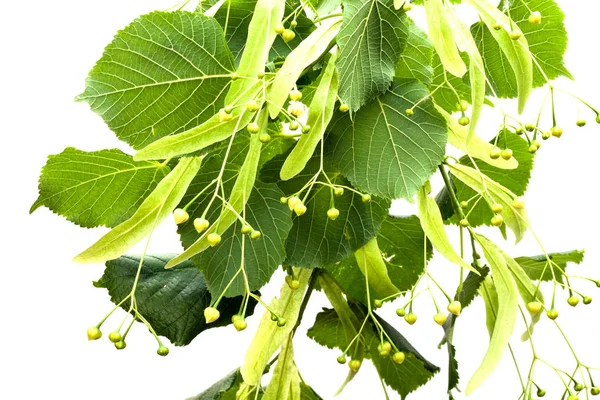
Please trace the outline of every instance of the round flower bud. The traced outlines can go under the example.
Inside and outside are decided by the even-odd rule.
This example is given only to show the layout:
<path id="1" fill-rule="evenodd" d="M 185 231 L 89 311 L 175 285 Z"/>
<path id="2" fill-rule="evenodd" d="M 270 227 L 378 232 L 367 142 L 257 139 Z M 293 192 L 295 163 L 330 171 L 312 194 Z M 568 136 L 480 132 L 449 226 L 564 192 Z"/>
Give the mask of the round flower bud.
<path id="1" fill-rule="evenodd" d="M 584 296 L 583 299 L 583 303 L 586 305 L 588 305 L 592 303 L 592 297 L 588 296 Z"/>
<path id="2" fill-rule="evenodd" d="M 497 147 L 494 147 L 491 151 L 489 156 L 490 156 L 491 159 L 496 159 L 500 158 L 501 154 L 501 149 Z"/>
<path id="3" fill-rule="evenodd" d="M 298 129 L 299 125 L 296 121 L 291 121 L 288 126 L 289 130 L 294 131 Z"/>
<path id="4" fill-rule="evenodd" d="M 433 318 L 436 323 L 441 326 L 446 322 L 447 318 L 446 314 L 442 313 L 436 313 Z"/>
<path id="5" fill-rule="evenodd" d="M 254 230 L 250 232 L 250 238 L 254 240 L 259 239 L 262 235 L 262 233 L 260 231 Z"/>
<path id="6" fill-rule="evenodd" d="M 390 353 L 392 349 L 392 347 L 390 343 L 386 341 L 381 344 L 378 345 L 378 349 L 379 353 L 382 357 L 388 356 Z"/>
<path id="7" fill-rule="evenodd" d="M 375 299 L 374 302 L 374 308 L 381 308 L 383 305 L 383 301 L 380 299 Z"/>
<path id="8" fill-rule="evenodd" d="M 402 352 L 397 352 L 392 355 L 392 360 L 397 364 L 401 364 L 404 362 L 405 358 L 405 354 Z"/>
<path id="9" fill-rule="evenodd" d="M 470 225 L 468 220 L 466 219 L 461 219 L 459 223 L 460 226 L 463 227 L 468 227 Z"/>
<path id="10" fill-rule="evenodd" d="M 417 319 L 417 315 L 413 313 L 409 313 L 404 316 L 405 321 L 410 325 L 414 325 L 416 323 Z"/>
<path id="11" fill-rule="evenodd" d="M 282 327 L 286 325 L 287 321 L 286 320 L 284 317 L 279 317 L 277 320 L 277 325 L 278 327 Z"/>
<path id="12" fill-rule="evenodd" d="M 405 110 L 405 114 L 408 116 L 410 116 L 414 115 L 414 110 L 411 108 L 409 108 Z"/>
<path id="13" fill-rule="evenodd" d="M 538 147 L 532 144 L 533 145 L 529 146 L 528 151 L 529 153 L 534 154 L 538 151 Z"/>
<path id="14" fill-rule="evenodd" d="M 189 214 L 184 210 L 180 208 L 178 208 L 174 210 L 173 215 L 175 223 L 179 225 L 180 224 L 187 222 L 189 219 Z"/>
<path id="15" fill-rule="evenodd" d="M 209 244 L 211 247 L 215 247 L 217 245 L 221 242 L 221 237 L 219 234 L 215 233 L 210 233 L 207 238 L 207 240 Z"/>
<path id="16" fill-rule="evenodd" d="M 295 32 L 289 29 L 285 29 L 282 34 L 282 37 L 285 43 L 287 43 L 291 41 L 295 38 L 296 35 Z"/>
<path id="17" fill-rule="evenodd" d="M 204 218 L 195 218 L 194 221 L 194 227 L 198 233 L 200 233 L 207 229 L 210 225 L 209 221 Z"/>
<path id="18" fill-rule="evenodd" d="M 216 308 L 212 307 L 208 307 L 204 309 L 204 316 L 207 324 L 214 322 L 219 319 L 220 315 L 220 313 Z"/>
<path id="19" fill-rule="evenodd" d="M 302 203 L 301 199 L 296 196 L 293 196 L 288 199 L 287 203 L 290 210 L 294 210 L 295 206 Z"/>
<path id="20" fill-rule="evenodd" d="M 600 394 L 600 388 L 596 387 L 592 387 L 590 390 L 590 394 L 593 394 L 591 395 L 596 396 Z"/>
<path id="21" fill-rule="evenodd" d="M 553 126 L 550 131 L 552 135 L 558 138 L 560 138 L 561 137 L 563 133 L 563 129 L 559 127 Z"/>
<path id="22" fill-rule="evenodd" d="M 538 11 L 534 11 L 529 15 L 528 19 L 529 23 L 534 24 L 540 24 L 541 22 L 542 16 L 540 12 Z"/>
<path id="23" fill-rule="evenodd" d="M 504 221 L 502 216 L 500 215 L 494 215 L 494 217 L 492 217 L 491 222 L 492 225 L 498 227 L 502 225 Z"/>
<path id="24" fill-rule="evenodd" d="M 569 297 L 567 301 L 570 306 L 574 307 L 578 305 L 580 300 L 578 296 L 572 295 L 574 296 Z"/>
<path id="25" fill-rule="evenodd" d="M 502 29 L 502 25 L 498 22 L 496 22 L 495 24 L 494 22 L 493 28 L 494 30 L 498 30 Z"/>
<path id="26" fill-rule="evenodd" d="M 230 114 L 232 113 L 233 109 L 233 107 L 229 105 L 225 106 L 224 109 L 225 113 Z"/>
<path id="27" fill-rule="evenodd" d="M 458 123 L 463 126 L 465 126 L 469 124 L 470 123 L 470 119 L 468 117 L 464 116 L 463 116 L 458 119 Z"/>
<path id="28" fill-rule="evenodd" d="M 295 279 L 291 279 L 288 284 L 288 285 L 292 290 L 296 290 L 297 289 L 300 287 L 300 284 L 299 280 Z"/>
<path id="29" fill-rule="evenodd" d="M 257 78 L 259 79 L 263 79 L 265 75 L 265 72 L 263 71 L 261 71 L 257 73 Z"/>
<path id="30" fill-rule="evenodd" d="M 406 314 L 405 309 L 403 308 L 400 308 L 396 309 L 396 314 L 400 317 L 404 317 Z"/>
<path id="31" fill-rule="evenodd" d="M 465 209 L 469 207 L 469 203 L 466 201 L 461 201 L 460 205 L 462 209 Z"/>
<path id="32" fill-rule="evenodd" d="M 403 10 L 406 12 L 410 11 L 411 9 L 412 11 L 413 6 L 410 2 L 406 2 L 403 6 Z"/>
<path id="33" fill-rule="evenodd" d="M 298 23 L 297 22 L 296 20 L 292 20 L 290 24 L 290 25 L 292 28 L 296 27 Z"/>
<path id="34" fill-rule="evenodd" d="M 102 333 L 99 328 L 95 326 L 92 326 L 87 329 L 87 336 L 89 341 L 96 340 L 100 339 L 102 337 Z"/>
<path id="35" fill-rule="evenodd" d="M 543 389 L 539 388 L 536 393 L 538 397 L 544 397 L 546 395 L 546 391 Z"/>
<path id="36" fill-rule="evenodd" d="M 337 197 L 339 197 L 343 195 L 344 193 L 344 188 L 340 187 L 336 187 L 334 190 L 334 195 Z"/>
<path id="37" fill-rule="evenodd" d="M 447 310 L 452 314 L 456 316 L 459 316 L 461 312 L 462 308 L 462 305 L 460 301 L 455 301 L 457 300 L 453 301 L 448 305 Z"/>
<path id="38" fill-rule="evenodd" d="M 515 40 L 519 40 L 521 38 L 522 34 L 520 31 L 512 31 L 509 36 L 510 36 L 511 39 L 517 41 Z"/>
<path id="39" fill-rule="evenodd" d="M 164 357 L 165 355 L 166 357 L 169 353 L 169 349 L 166 347 L 162 345 L 161 345 L 157 351 L 157 354 Z"/>
<path id="40" fill-rule="evenodd" d="M 242 318 L 238 318 L 240 319 L 236 319 L 233 323 L 234 327 L 238 332 L 241 331 L 245 330 L 247 327 L 247 322 Z"/>
<path id="41" fill-rule="evenodd" d="M 301 216 L 305 214 L 307 210 L 307 208 L 303 203 L 299 203 L 294 207 L 294 211 L 297 216 Z"/>
<path id="42" fill-rule="evenodd" d="M 259 131 L 259 125 L 255 122 L 250 122 L 247 127 L 247 130 L 252 134 L 258 133 Z"/>
<path id="43" fill-rule="evenodd" d="M 536 301 L 532 301 L 527 304 L 527 308 L 529 312 L 533 315 L 537 314 L 542 310 L 543 306 L 544 305 L 540 302 Z"/>
<path id="44" fill-rule="evenodd" d="M 241 233 L 243 234 L 247 234 L 252 232 L 252 228 L 248 225 L 244 225 L 240 230 Z"/>
<path id="45" fill-rule="evenodd" d="M 359 360 L 351 360 L 348 364 L 349 368 L 354 372 L 356 372 L 360 369 L 361 365 L 361 361 Z"/>
<path id="46" fill-rule="evenodd" d="M 548 318 L 552 320 L 556 320 L 558 318 L 559 314 L 559 313 L 557 310 L 553 309 L 549 310 L 548 309 L 547 314 L 546 312 Z"/>
<path id="47" fill-rule="evenodd" d="M 582 119 L 578 119 L 576 122 L 576 125 L 579 127 L 583 127 L 585 126 L 587 122 L 586 121 Z"/>
<path id="48" fill-rule="evenodd" d="M 115 348 L 118 350 L 122 350 L 126 348 L 126 342 L 122 340 L 115 343 L 114 344 Z"/>
<path id="49" fill-rule="evenodd" d="M 327 215 L 329 219 L 333 220 L 337 219 L 340 213 L 338 209 L 334 208 L 332 208 L 327 211 Z"/>
<path id="50" fill-rule="evenodd" d="M 344 355 L 341 355 L 336 358 L 338 359 L 336 359 L 339 364 L 344 364 L 346 363 L 346 359 Z"/>
<path id="51" fill-rule="evenodd" d="M 497 214 L 502 212 L 503 210 L 503 206 L 500 204 L 496 203 L 491 206 L 492 212 L 496 213 Z"/>
<path id="52" fill-rule="evenodd" d="M 501 156 L 503 159 L 508 161 L 509 160 L 513 157 L 513 151 L 510 149 L 505 149 L 501 151 Z"/>
<path id="53" fill-rule="evenodd" d="M 524 199 L 522 197 L 518 197 L 514 199 L 512 204 L 515 209 L 520 210 L 524 209 L 525 205 Z"/>
<path id="54" fill-rule="evenodd" d="M 304 125 L 301 130 L 303 134 L 310 132 L 311 128 L 311 126 L 309 125 Z"/>
<path id="55" fill-rule="evenodd" d="M 343 103 L 339 106 L 339 111 L 342 112 L 348 112 L 349 110 L 349 106 L 347 104 Z"/>
<path id="56" fill-rule="evenodd" d="M 466 100 L 461 100 L 460 102 L 455 105 L 456 111 L 463 111 L 463 112 L 468 110 L 469 104 Z"/>
<path id="57" fill-rule="evenodd" d="M 552 136 L 551 132 L 547 131 L 546 131 L 542 133 L 542 136 L 541 134 L 543 140 L 547 140 Z"/>
<path id="58" fill-rule="evenodd" d="M 108 336 L 109 340 L 113 343 L 116 343 L 122 340 L 122 336 L 119 331 L 114 331 L 108 334 L 110 335 Z"/>
<path id="59" fill-rule="evenodd" d="M 362 201 L 366 203 L 367 202 L 371 201 L 371 195 L 369 194 L 363 194 L 362 197 Z"/>
<path id="60" fill-rule="evenodd" d="M 530 132 L 532 132 L 535 128 L 536 127 L 532 124 L 530 123 L 526 123 L 528 124 L 525 124 L 525 129 Z"/>
<path id="61" fill-rule="evenodd" d="M 284 33 L 285 29 L 284 25 L 280 22 L 276 24 L 274 29 L 275 33 L 276 33 L 280 35 Z"/>
<path id="62" fill-rule="evenodd" d="M 248 111 L 253 112 L 257 111 L 259 109 L 259 105 L 254 101 L 247 103 L 246 108 Z"/>
<path id="63" fill-rule="evenodd" d="M 227 113 L 224 108 L 220 109 L 218 113 L 220 122 L 225 122 L 230 120 L 234 117 L 233 116 L 231 113 Z"/>
<path id="64" fill-rule="evenodd" d="M 290 92 L 289 96 L 291 100 L 296 101 L 300 100 L 302 98 L 302 94 L 299 90 L 295 89 L 294 89 Z"/>
<path id="65" fill-rule="evenodd" d="M 271 136 L 267 133 L 261 133 L 259 136 L 259 141 L 263 143 L 264 144 L 268 143 L 271 139 Z"/>

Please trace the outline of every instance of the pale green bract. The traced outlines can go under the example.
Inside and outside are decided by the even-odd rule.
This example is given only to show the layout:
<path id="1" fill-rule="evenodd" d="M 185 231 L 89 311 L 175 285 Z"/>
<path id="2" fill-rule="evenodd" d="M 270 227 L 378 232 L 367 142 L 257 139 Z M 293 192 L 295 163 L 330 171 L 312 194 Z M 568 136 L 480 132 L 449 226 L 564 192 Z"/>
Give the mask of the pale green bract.
<path id="1" fill-rule="evenodd" d="M 44 205 L 54 212 L 83 227 L 93 227 L 100 226 L 113 227 L 131 217 L 140 204 L 170 170 L 168 165 L 155 162 L 134 162 L 132 157 L 116 149 L 93 152 L 85 152 L 69 147 L 59 154 L 50 156 L 47 163 L 43 168 L 39 184 L 39 197 L 32 206 L 30 212 Z"/>
<path id="2" fill-rule="evenodd" d="M 115 227 L 94 244 L 74 258 L 75 263 L 96 263 L 114 259 L 120 257 L 130 248 L 152 232 L 160 222 L 170 215 L 182 198 L 188 186 L 200 168 L 202 157 L 182 158 L 173 170 L 161 181 L 140 206 L 132 217 Z"/>
<path id="3" fill-rule="evenodd" d="M 102 57 L 91 71 L 86 82 L 86 90 L 76 99 L 88 102 L 92 110 L 101 116 L 118 137 L 138 150 L 162 137 L 182 132 L 198 126 L 215 114 L 223 105 L 224 97 L 229 87 L 230 76 L 235 68 L 232 55 L 225 42 L 222 30 L 214 19 L 196 13 L 178 12 L 155 12 L 142 16 L 117 34 L 112 43 L 107 46 Z"/>
<path id="4" fill-rule="evenodd" d="M 380 249 L 379 248 L 376 237 L 355 252 L 355 257 L 358 265 L 365 278 L 375 289 L 379 295 L 387 298 L 395 295 L 400 292 L 394 285 L 390 279 L 387 268 Z"/>

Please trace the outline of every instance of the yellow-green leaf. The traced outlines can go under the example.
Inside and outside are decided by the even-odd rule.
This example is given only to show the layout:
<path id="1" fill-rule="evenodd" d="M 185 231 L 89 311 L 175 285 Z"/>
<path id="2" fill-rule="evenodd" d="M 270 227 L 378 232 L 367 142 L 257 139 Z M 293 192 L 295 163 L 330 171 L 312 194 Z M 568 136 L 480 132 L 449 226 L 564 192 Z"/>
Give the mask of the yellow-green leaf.
<path id="1" fill-rule="evenodd" d="M 431 189 L 428 181 L 424 186 L 421 187 L 417 193 L 417 198 L 420 220 L 423 230 L 435 249 L 451 262 L 478 274 L 476 270 L 459 256 L 453 248 L 447 236 L 440 210 L 435 200 L 428 195 Z"/>
<path id="2" fill-rule="evenodd" d="M 445 69 L 452 74 L 458 77 L 462 77 L 466 72 L 467 68 L 460 55 L 454 39 L 452 29 L 450 25 L 447 11 L 443 0 L 428 0 L 424 2 L 427 19 L 429 37 Z"/>
<path id="3" fill-rule="evenodd" d="M 294 362 L 294 354 L 291 334 L 285 340 L 281 348 L 273 373 L 272 377 L 261 400 L 288 400 L 299 397 L 298 394 L 300 390 L 299 380 L 293 378 L 298 376 L 298 372 Z"/>
<path id="4" fill-rule="evenodd" d="M 518 107 L 519 113 L 522 113 L 532 89 L 533 81 L 533 68 L 532 59 L 527 40 L 516 24 L 505 14 L 494 5 L 487 0 L 465 0 L 465 2 L 473 6 L 478 13 L 481 19 L 485 24 L 496 41 L 509 62 L 516 78 L 518 90 Z M 510 34 L 511 32 L 520 33 L 520 37 L 516 40 L 511 39 Z M 496 24 L 501 26 L 500 30 L 493 29 Z"/>
<path id="5" fill-rule="evenodd" d="M 515 235 L 517 244 L 522 239 L 529 226 L 527 215 L 525 209 L 516 209 L 513 205 L 513 201 L 517 196 L 511 191 L 477 170 L 460 164 L 450 164 L 449 168 L 453 175 L 462 182 L 478 193 L 480 193 L 485 201 L 491 206 L 494 204 L 501 204 L 503 208 L 502 216 L 507 226 L 512 230 Z"/>
<path id="6" fill-rule="evenodd" d="M 498 301 L 493 330 L 491 335 L 489 347 L 480 365 L 468 383 L 465 394 L 469 395 L 480 386 L 495 369 L 501 360 L 514 329 L 518 310 L 518 290 L 517 285 L 509 268 L 507 265 L 506 260 L 497 247 L 484 237 L 478 235 L 474 236 L 481 246 L 485 257 L 491 267 L 493 279 L 493 284 L 496 290 Z"/>
<path id="7" fill-rule="evenodd" d="M 94 244 L 74 258 L 74 262 L 85 263 L 97 263 L 118 258 L 150 233 L 164 219 L 168 216 L 182 199 L 190 183 L 199 170 L 203 157 L 182 158 L 178 164 L 156 187 L 140 206 L 133 216 L 115 227 Z"/>
<path id="8" fill-rule="evenodd" d="M 355 256 L 358 266 L 370 285 L 376 290 L 378 294 L 384 297 L 392 296 L 400 292 L 392 282 L 388 274 L 387 268 L 380 249 L 377 242 L 377 238 L 372 238 L 367 244 L 356 251 Z"/>
<path id="9" fill-rule="evenodd" d="M 294 177 L 303 170 L 323 137 L 324 132 L 332 117 L 337 97 L 338 85 L 338 77 L 335 67 L 336 55 L 332 55 L 324 71 L 321 75 L 320 81 L 309 107 L 308 114 L 307 123 L 311 128 L 309 132 L 301 136 L 296 145 L 286 159 L 280 171 L 280 176 L 282 180 L 288 180 Z"/>

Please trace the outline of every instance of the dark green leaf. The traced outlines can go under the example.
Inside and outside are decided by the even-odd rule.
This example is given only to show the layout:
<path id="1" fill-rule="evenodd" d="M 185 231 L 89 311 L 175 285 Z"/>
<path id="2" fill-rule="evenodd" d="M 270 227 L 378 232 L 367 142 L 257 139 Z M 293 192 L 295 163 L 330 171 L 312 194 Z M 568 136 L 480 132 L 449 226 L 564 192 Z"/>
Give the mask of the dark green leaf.
<path id="1" fill-rule="evenodd" d="M 107 46 L 102 57 L 91 71 L 86 82 L 86 90 L 77 98 L 89 103 L 93 111 L 100 115 L 120 139 L 139 149 L 162 137 L 185 131 L 199 125 L 217 112 L 223 105 L 223 99 L 230 81 L 229 74 L 235 69 L 232 55 L 228 48 L 221 28 L 215 20 L 196 13 L 179 11 L 175 12 L 154 12 L 140 17 L 118 33 L 112 43 Z"/>
<path id="2" fill-rule="evenodd" d="M 394 70 L 409 34 L 407 18 L 403 10 L 394 10 L 393 0 L 346 0 L 343 6 L 343 23 L 337 39 L 337 43 L 340 50 L 337 66 L 340 76 L 339 96 L 349 107 L 352 114 L 370 100 L 386 91 L 392 82 L 394 75 Z"/>
<path id="3" fill-rule="evenodd" d="M 335 136 L 336 143 L 333 149 L 333 156 L 342 173 L 360 190 L 392 199 L 401 198 L 410 199 L 429 178 L 444 157 L 447 138 L 447 130 L 445 120 L 435 109 L 430 100 L 425 100 L 416 105 L 420 101 L 429 95 L 429 91 L 421 84 L 413 80 L 396 80 L 389 91 L 357 112 L 352 122 L 349 115 L 341 113 L 334 117 L 331 129 Z M 404 111 L 414 107 L 414 115 L 408 117 Z"/>
<path id="4" fill-rule="evenodd" d="M 134 162 L 132 157 L 116 149 L 86 152 L 69 147 L 59 154 L 49 156 L 47 164 L 43 167 L 39 183 L 40 196 L 32 206 L 30 212 L 44 205 L 54 212 L 83 227 L 93 227 L 100 226 L 113 227 L 130 218 L 142 202 L 158 183 L 171 170 L 168 166 L 155 162 Z"/>
<path id="5" fill-rule="evenodd" d="M 508 10 L 510 16 L 521 30 L 528 43 L 532 55 L 542 69 L 543 74 L 535 62 L 533 66 L 533 87 L 539 87 L 546 83 L 546 77 L 551 80 L 561 76 L 572 77 L 564 65 L 563 57 L 567 46 L 567 34 L 564 24 L 564 14 L 560 8 L 554 0 L 530 0 L 526 2 L 518 1 L 511 1 Z M 500 97 L 516 97 L 518 93 L 516 79 L 510 68 L 507 60 L 489 31 L 483 24 L 477 23 L 472 26 L 471 30 L 483 57 L 487 76 L 496 94 Z M 531 24 L 528 20 L 531 10 L 538 11 L 542 14 L 542 24 Z"/>
<path id="6" fill-rule="evenodd" d="M 235 394 L 243 380 L 238 368 L 226 376 L 198 395 L 189 398 L 186 400 L 235 400 Z"/>
<path id="7" fill-rule="evenodd" d="M 223 298 L 219 304 L 221 316 L 217 321 L 209 325 L 204 321 L 203 310 L 211 304 L 211 298 L 204 276 L 188 261 L 174 268 L 168 269 L 163 268 L 174 255 L 145 255 L 136 291 L 137 310 L 152 326 L 159 335 L 167 337 L 174 345 L 181 346 L 189 344 L 198 334 L 207 329 L 230 324 L 231 317 L 239 312 L 242 298 Z M 106 269 L 103 276 L 93 284 L 99 288 L 107 288 L 113 303 L 117 304 L 130 294 L 140 262 L 140 256 L 127 255 L 106 263 Z M 129 311 L 130 303 L 128 299 L 120 306 L 125 310 Z M 256 303 L 251 301 L 247 315 L 251 315 Z"/>
<path id="8" fill-rule="evenodd" d="M 584 255 L 584 250 L 573 250 L 568 252 L 558 253 L 549 253 L 548 256 L 553 263 L 549 264 L 545 255 L 540 255 L 528 257 L 527 256 L 515 258 L 515 261 L 521 265 L 529 277 L 533 280 L 551 281 L 555 275 L 558 280 L 562 282 L 564 273 L 569 263 L 579 264 L 583 261 Z"/>
<path id="9" fill-rule="evenodd" d="M 421 82 L 427 86 L 431 85 L 433 77 L 432 59 L 434 52 L 433 46 L 428 38 L 426 33 L 419 28 L 416 24 L 409 19 L 409 35 L 405 47 L 395 68 L 395 78 L 410 79 L 415 79 Z"/>

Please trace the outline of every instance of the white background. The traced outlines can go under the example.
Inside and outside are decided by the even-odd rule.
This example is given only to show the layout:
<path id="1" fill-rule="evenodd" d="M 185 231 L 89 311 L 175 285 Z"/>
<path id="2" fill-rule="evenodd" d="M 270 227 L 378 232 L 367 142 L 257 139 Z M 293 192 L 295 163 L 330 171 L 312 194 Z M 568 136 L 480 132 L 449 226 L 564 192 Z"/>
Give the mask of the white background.
<path id="1" fill-rule="evenodd" d="M 86 105 L 73 103 L 74 96 L 83 90 L 85 77 L 115 33 L 138 15 L 171 6 L 170 0 L 54 1 L 4 2 L 0 16 L 0 103 L 2 164 L 1 185 L 0 328 L 0 399 L 115 399 L 178 400 L 202 391 L 241 363 L 258 318 L 249 318 L 249 330 L 238 334 L 231 328 L 214 329 L 202 334 L 187 348 L 172 348 L 168 358 L 157 357 L 154 339 L 139 325 L 130 334 L 127 350 L 118 353 L 107 339 L 87 343 L 86 326 L 94 324 L 112 308 L 105 290 L 95 289 L 90 282 L 100 277 L 104 267 L 72 264 L 71 257 L 99 238 L 105 229 L 82 230 L 43 208 L 30 217 L 27 210 L 36 198 L 36 180 L 48 154 L 60 153 L 67 145 L 90 151 L 105 148 L 125 148 Z M 586 114 L 589 124 L 581 130 L 574 125 L 577 115 L 574 102 L 563 97 L 559 103 L 559 124 L 565 127 L 564 138 L 543 143 L 526 199 L 532 224 L 548 251 L 562 251 L 577 248 L 587 248 L 585 265 L 571 268 L 578 274 L 600 278 L 597 266 L 600 262 L 597 163 L 600 140 L 600 125 L 594 124 L 592 114 Z M 570 35 L 567 66 L 578 79 L 576 84 L 560 80 L 559 86 L 569 88 L 600 108 L 597 53 L 600 25 L 597 18 L 600 8 L 596 1 L 561 1 Z M 320 294 L 314 297 L 296 341 L 297 362 L 304 379 L 326 399 L 331 399 L 348 369 L 335 363 L 338 353 L 322 348 L 302 335 L 324 302 Z M 444 399 L 446 383 L 446 350 L 436 348 L 443 331 L 432 320 L 432 302 L 424 297 L 416 306 L 421 320 L 411 328 L 394 315 L 395 305 L 382 310 L 428 359 L 443 368 L 441 373 L 411 399 Z M 600 298 L 590 306 L 569 309 L 563 293 L 558 296 L 561 323 L 583 362 L 600 367 L 597 320 Z M 488 340 L 482 303 L 479 299 L 459 320 L 455 336 L 463 388 L 483 356 Z M 470 399 L 516 399 L 521 390 L 508 352 L 498 370 Z M 544 318 L 536 330 L 535 340 L 540 356 L 570 371 L 573 360 L 553 325 Z M 340 399 L 384 398 L 373 367 L 367 363 Z M 151 245 L 154 252 L 179 252 L 173 224 L 163 224 Z M 540 366 L 535 379 L 550 392 L 547 398 L 558 399 L 561 392 L 558 379 L 551 370 Z M 430 268 L 451 289 L 458 277 L 457 269 L 437 257 Z M 506 242 L 505 249 L 515 256 L 541 253 L 530 234 L 516 249 Z M 531 350 L 515 336 L 513 341 L 522 371 L 527 371 Z M 491 113 L 482 122 L 481 135 L 490 138 L 497 128 L 497 114 Z M 593 296 L 600 293 L 592 284 L 574 280 L 581 291 Z M 280 274 L 264 291 L 267 297 L 274 295 L 282 281 Z M 393 211 L 401 215 L 414 212 L 410 205 L 398 203 Z M 118 321 L 117 317 L 106 324 L 105 336 Z M 530 112 L 541 95 L 535 94 Z"/>

